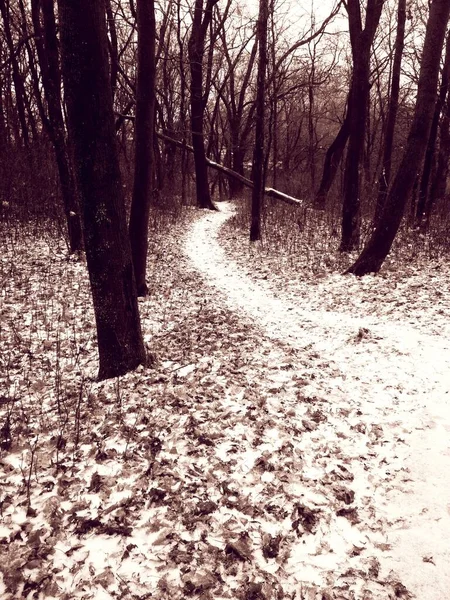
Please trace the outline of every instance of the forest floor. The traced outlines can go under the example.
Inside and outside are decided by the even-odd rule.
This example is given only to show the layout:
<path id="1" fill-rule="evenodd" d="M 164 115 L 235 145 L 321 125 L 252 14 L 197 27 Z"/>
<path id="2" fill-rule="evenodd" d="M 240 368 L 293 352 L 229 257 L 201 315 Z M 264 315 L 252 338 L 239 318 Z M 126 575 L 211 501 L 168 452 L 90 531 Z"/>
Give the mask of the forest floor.
<path id="1" fill-rule="evenodd" d="M 286 256 L 269 251 L 263 244 L 249 245 L 246 234 L 235 227 L 232 207 L 224 202 L 219 213 L 188 211 L 183 220 L 152 234 L 149 273 L 151 295 L 140 302 L 143 330 L 153 364 L 114 381 L 96 382 L 95 330 L 85 265 L 71 257 L 57 238 L 20 229 L 1 236 L 0 261 L 0 598 L 121 599 L 346 600 L 445 599 L 450 588 L 450 324 L 450 266 L 445 260 L 385 269 L 381 275 L 356 278 L 328 270 L 298 271 Z"/>

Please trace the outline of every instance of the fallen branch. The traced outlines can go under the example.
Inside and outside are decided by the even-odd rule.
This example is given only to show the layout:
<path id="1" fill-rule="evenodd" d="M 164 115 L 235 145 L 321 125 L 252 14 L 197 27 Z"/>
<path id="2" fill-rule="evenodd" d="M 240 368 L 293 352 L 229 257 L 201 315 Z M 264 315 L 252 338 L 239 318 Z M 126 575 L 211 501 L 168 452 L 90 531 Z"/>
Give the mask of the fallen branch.
<path id="1" fill-rule="evenodd" d="M 207 165 L 211 168 L 223 173 L 239 181 L 249 188 L 253 188 L 253 182 L 249 179 L 237 173 L 231 169 L 213 161 L 207 158 L 206 159 Z M 283 193 L 272 188 L 265 188 L 265 193 L 267 196 L 275 198 L 291 205 L 299 207 L 304 205 L 303 201 Z M 157 137 L 165 141 L 173 144 L 192 153 L 194 152 L 193 147 L 184 142 L 176 140 L 160 132 L 156 132 Z"/>

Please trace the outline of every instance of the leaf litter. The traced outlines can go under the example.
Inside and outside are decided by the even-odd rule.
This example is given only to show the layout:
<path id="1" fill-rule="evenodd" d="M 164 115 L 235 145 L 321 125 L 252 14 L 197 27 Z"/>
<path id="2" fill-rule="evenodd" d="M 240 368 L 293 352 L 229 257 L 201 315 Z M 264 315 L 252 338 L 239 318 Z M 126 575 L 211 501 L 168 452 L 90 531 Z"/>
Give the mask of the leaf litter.
<path id="1" fill-rule="evenodd" d="M 295 286 L 273 286 L 242 271 L 245 242 L 225 243 L 227 255 L 216 242 L 219 229 L 230 213 L 225 211 L 216 214 L 191 212 L 175 229 L 155 237 L 149 268 L 150 297 L 139 302 L 144 331 L 153 364 L 114 381 L 96 383 L 95 332 L 84 264 L 69 258 L 58 240 L 44 238 L 3 242 L 1 261 L 1 399 L 0 598 L 124 598 L 339 599 L 442 598 L 449 587 L 447 532 L 449 525 L 444 431 L 448 434 L 445 407 L 446 340 L 417 327 L 407 343 L 398 333 L 409 329 L 398 315 L 391 324 L 373 310 L 370 322 L 353 314 L 340 277 L 332 275 L 322 310 L 316 288 L 295 294 Z M 327 302 L 332 295 L 341 297 L 330 312 Z M 349 295 L 366 293 L 348 286 Z M 417 340 L 427 341 L 428 347 L 417 346 Z M 425 362 L 433 354 L 433 369 Z"/>

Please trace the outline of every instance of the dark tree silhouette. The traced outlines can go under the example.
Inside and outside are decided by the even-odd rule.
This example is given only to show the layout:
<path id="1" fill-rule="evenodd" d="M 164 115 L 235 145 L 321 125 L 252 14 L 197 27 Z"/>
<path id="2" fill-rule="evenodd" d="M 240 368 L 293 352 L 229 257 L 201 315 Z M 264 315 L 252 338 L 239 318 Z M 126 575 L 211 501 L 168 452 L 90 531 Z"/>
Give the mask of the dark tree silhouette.
<path id="1" fill-rule="evenodd" d="M 441 90 L 441 94 L 446 94 L 443 98 L 442 119 L 440 125 L 439 148 L 436 169 L 430 188 L 428 201 L 425 207 L 425 213 L 422 226 L 425 230 L 428 227 L 433 207 L 438 200 L 444 197 L 447 185 L 447 179 L 449 171 L 450 141 L 450 33 L 447 33 L 446 48 L 446 52 L 442 77 Z"/>
<path id="2" fill-rule="evenodd" d="M 407 201 L 412 191 L 417 172 L 423 160 L 429 136 L 435 106 L 440 62 L 450 10 L 450 0 L 434 0 L 431 4 L 427 25 L 420 70 L 415 111 L 404 154 L 400 165 L 389 192 L 378 223 L 362 253 L 347 272 L 360 276 L 373 272 L 378 272 L 389 252 L 400 225 Z"/>
<path id="3" fill-rule="evenodd" d="M 437 155 L 439 125 L 447 94 L 449 85 L 450 71 L 450 51 L 449 36 L 447 36 L 446 50 L 444 64 L 442 70 L 440 90 L 437 98 L 425 156 L 421 179 L 420 180 L 419 191 L 416 209 L 416 223 L 421 229 L 425 228 L 428 222 L 433 202 L 430 188 Z"/>
<path id="4" fill-rule="evenodd" d="M 343 197 L 341 251 L 352 251 L 358 248 L 360 237 L 360 170 L 363 155 L 370 87 L 369 81 L 370 69 L 370 51 L 380 18 L 384 0 L 367 0 L 364 29 L 362 25 L 362 20 L 360 0 L 348 0 L 347 7 L 353 63 L 352 79 L 349 97 L 349 136 L 344 175 L 344 190 Z"/>
<path id="5" fill-rule="evenodd" d="M 29 146 L 30 137 L 29 128 L 26 115 L 26 109 L 25 105 L 26 99 L 26 95 L 24 83 L 20 70 L 15 47 L 12 32 L 10 17 L 10 5 L 9 0 L 0 0 L 0 13 L 2 17 L 4 28 L 4 33 L 10 61 L 12 69 L 12 76 L 14 87 L 14 94 L 15 104 L 20 125 L 22 140 L 25 146 Z"/>
<path id="6" fill-rule="evenodd" d="M 394 133 L 397 116 L 399 101 L 401 66 L 404 46 L 406 15 L 406 0 L 399 0 L 398 4 L 397 19 L 397 29 L 394 50 L 394 54 L 389 102 L 384 141 L 382 167 L 374 219 L 375 225 L 378 221 L 386 198 L 391 177 L 392 155 L 393 149 Z"/>
<path id="7" fill-rule="evenodd" d="M 31 7 L 32 21 L 35 34 L 35 42 L 41 74 L 42 84 L 47 106 L 47 115 L 44 115 L 43 122 L 54 148 L 61 188 L 61 192 L 67 225 L 70 252 L 80 252 L 83 248 L 82 227 L 80 209 L 74 174 L 69 156 L 62 105 L 61 88 L 61 79 L 59 50 L 53 0 L 31 0 Z"/>
<path id="8" fill-rule="evenodd" d="M 248 143 L 248 138 L 253 129 L 254 123 L 254 109 L 256 105 L 252 102 L 248 108 L 248 87 L 251 79 L 257 51 L 257 42 L 253 43 L 251 50 L 248 54 L 246 65 L 243 58 L 248 44 L 253 39 L 253 35 L 247 39 L 233 59 L 230 53 L 230 47 L 233 41 L 230 42 L 228 32 L 223 28 L 220 33 L 224 56 L 227 66 L 227 73 L 223 84 L 217 88 L 217 92 L 225 106 L 227 117 L 227 126 L 229 130 L 229 147 L 228 152 L 230 169 L 244 177 L 244 164 Z M 230 197 L 235 199 L 243 192 L 243 183 L 231 176 L 228 181 Z M 242 35 L 238 29 L 236 35 Z"/>
<path id="9" fill-rule="evenodd" d="M 314 200 L 314 208 L 321 210 L 325 210 L 327 196 L 334 180 L 346 146 L 350 132 L 350 107 L 347 100 L 347 110 L 340 128 L 335 138 L 329 147 L 326 153 L 322 176 L 318 191 Z"/>
<path id="10" fill-rule="evenodd" d="M 264 194 L 265 182 L 265 137 L 264 133 L 265 113 L 265 81 L 267 69 L 267 35 L 268 13 L 268 0 L 259 0 L 259 14 L 257 26 L 258 61 L 256 97 L 255 104 L 256 104 L 255 127 L 255 142 L 253 156 L 252 181 L 253 181 L 250 237 L 250 241 L 258 241 L 261 237 L 261 213 Z"/>
<path id="11" fill-rule="evenodd" d="M 110 77 L 104 0 L 76 0 L 58 0 L 61 35 L 63 77 L 67 106 L 69 129 L 73 142 L 83 213 L 85 247 L 96 321 L 100 363 L 99 378 L 104 379 L 119 376 L 145 362 L 145 350 L 141 331 L 131 253 L 126 224 L 124 198 L 117 153 Z"/>
<path id="12" fill-rule="evenodd" d="M 196 182 L 197 201 L 199 208 L 216 209 L 211 199 L 208 178 L 208 171 L 205 151 L 203 122 L 206 103 L 209 90 L 203 90 L 203 65 L 206 37 L 212 18 L 212 9 L 219 0 L 207 0 L 205 8 L 202 0 L 195 0 L 194 14 L 191 33 L 188 44 L 188 51 L 191 77 L 190 88 L 192 143 L 194 150 L 195 176 Z"/>
<path id="13" fill-rule="evenodd" d="M 148 249 L 148 229 L 150 208 L 153 189 L 154 159 L 155 91 L 155 79 L 156 75 L 155 52 L 156 26 L 155 21 L 154 0 L 137 0 L 136 6 L 138 41 L 138 56 L 135 131 L 135 168 L 133 194 L 130 217 L 129 231 L 137 290 L 138 296 L 144 296 L 148 294 L 148 289 L 146 281 L 146 269 Z"/>

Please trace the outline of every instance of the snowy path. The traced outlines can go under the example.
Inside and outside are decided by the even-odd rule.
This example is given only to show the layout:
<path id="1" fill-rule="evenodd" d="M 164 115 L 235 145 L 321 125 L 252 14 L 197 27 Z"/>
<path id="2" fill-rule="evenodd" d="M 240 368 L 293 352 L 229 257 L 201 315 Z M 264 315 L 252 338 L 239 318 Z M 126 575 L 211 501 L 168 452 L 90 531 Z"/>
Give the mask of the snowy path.
<path id="1" fill-rule="evenodd" d="M 343 397 L 359 410 L 366 427 L 381 427 L 384 447 L 389 451 L 384 460 L 387 470 L 386 483 L 380 486 L 380 476 L 371 478 L 371 469 L 379 469 L 379 456 L 355 474 L 354 489 L 362 495 L 371 495 L 375 507 L 376 519 L 385 523 L 384 532 L 387 542 L 378 556 L 384 572 L 395 571 L 401 581 L 419 600 L 442 600 L 450 595 L 450 341 L 444 338 L 427 334 L 407 324 L 334 312 L 304 309 L 308 304 L 308 298 L 296 298 L 272 287 L 268 281 L 253 282 L 240 268 L 226 257 L 217 240 L 219 228 L 232 215 L 232 209 L 224 204 L 220 212 L 204 214 L 189 230 L 185 240 L 185 252 L 207 283 L 219 292 L 215 297 L 215 302 L 224 302 L 233 310 L 252 318 L 265 334 L 274 341 L 315 356 L 320 374 L 310 389 L 336 403 Z M 351 449 L 352 440 L 347 440 L 347 449 Z"/>

